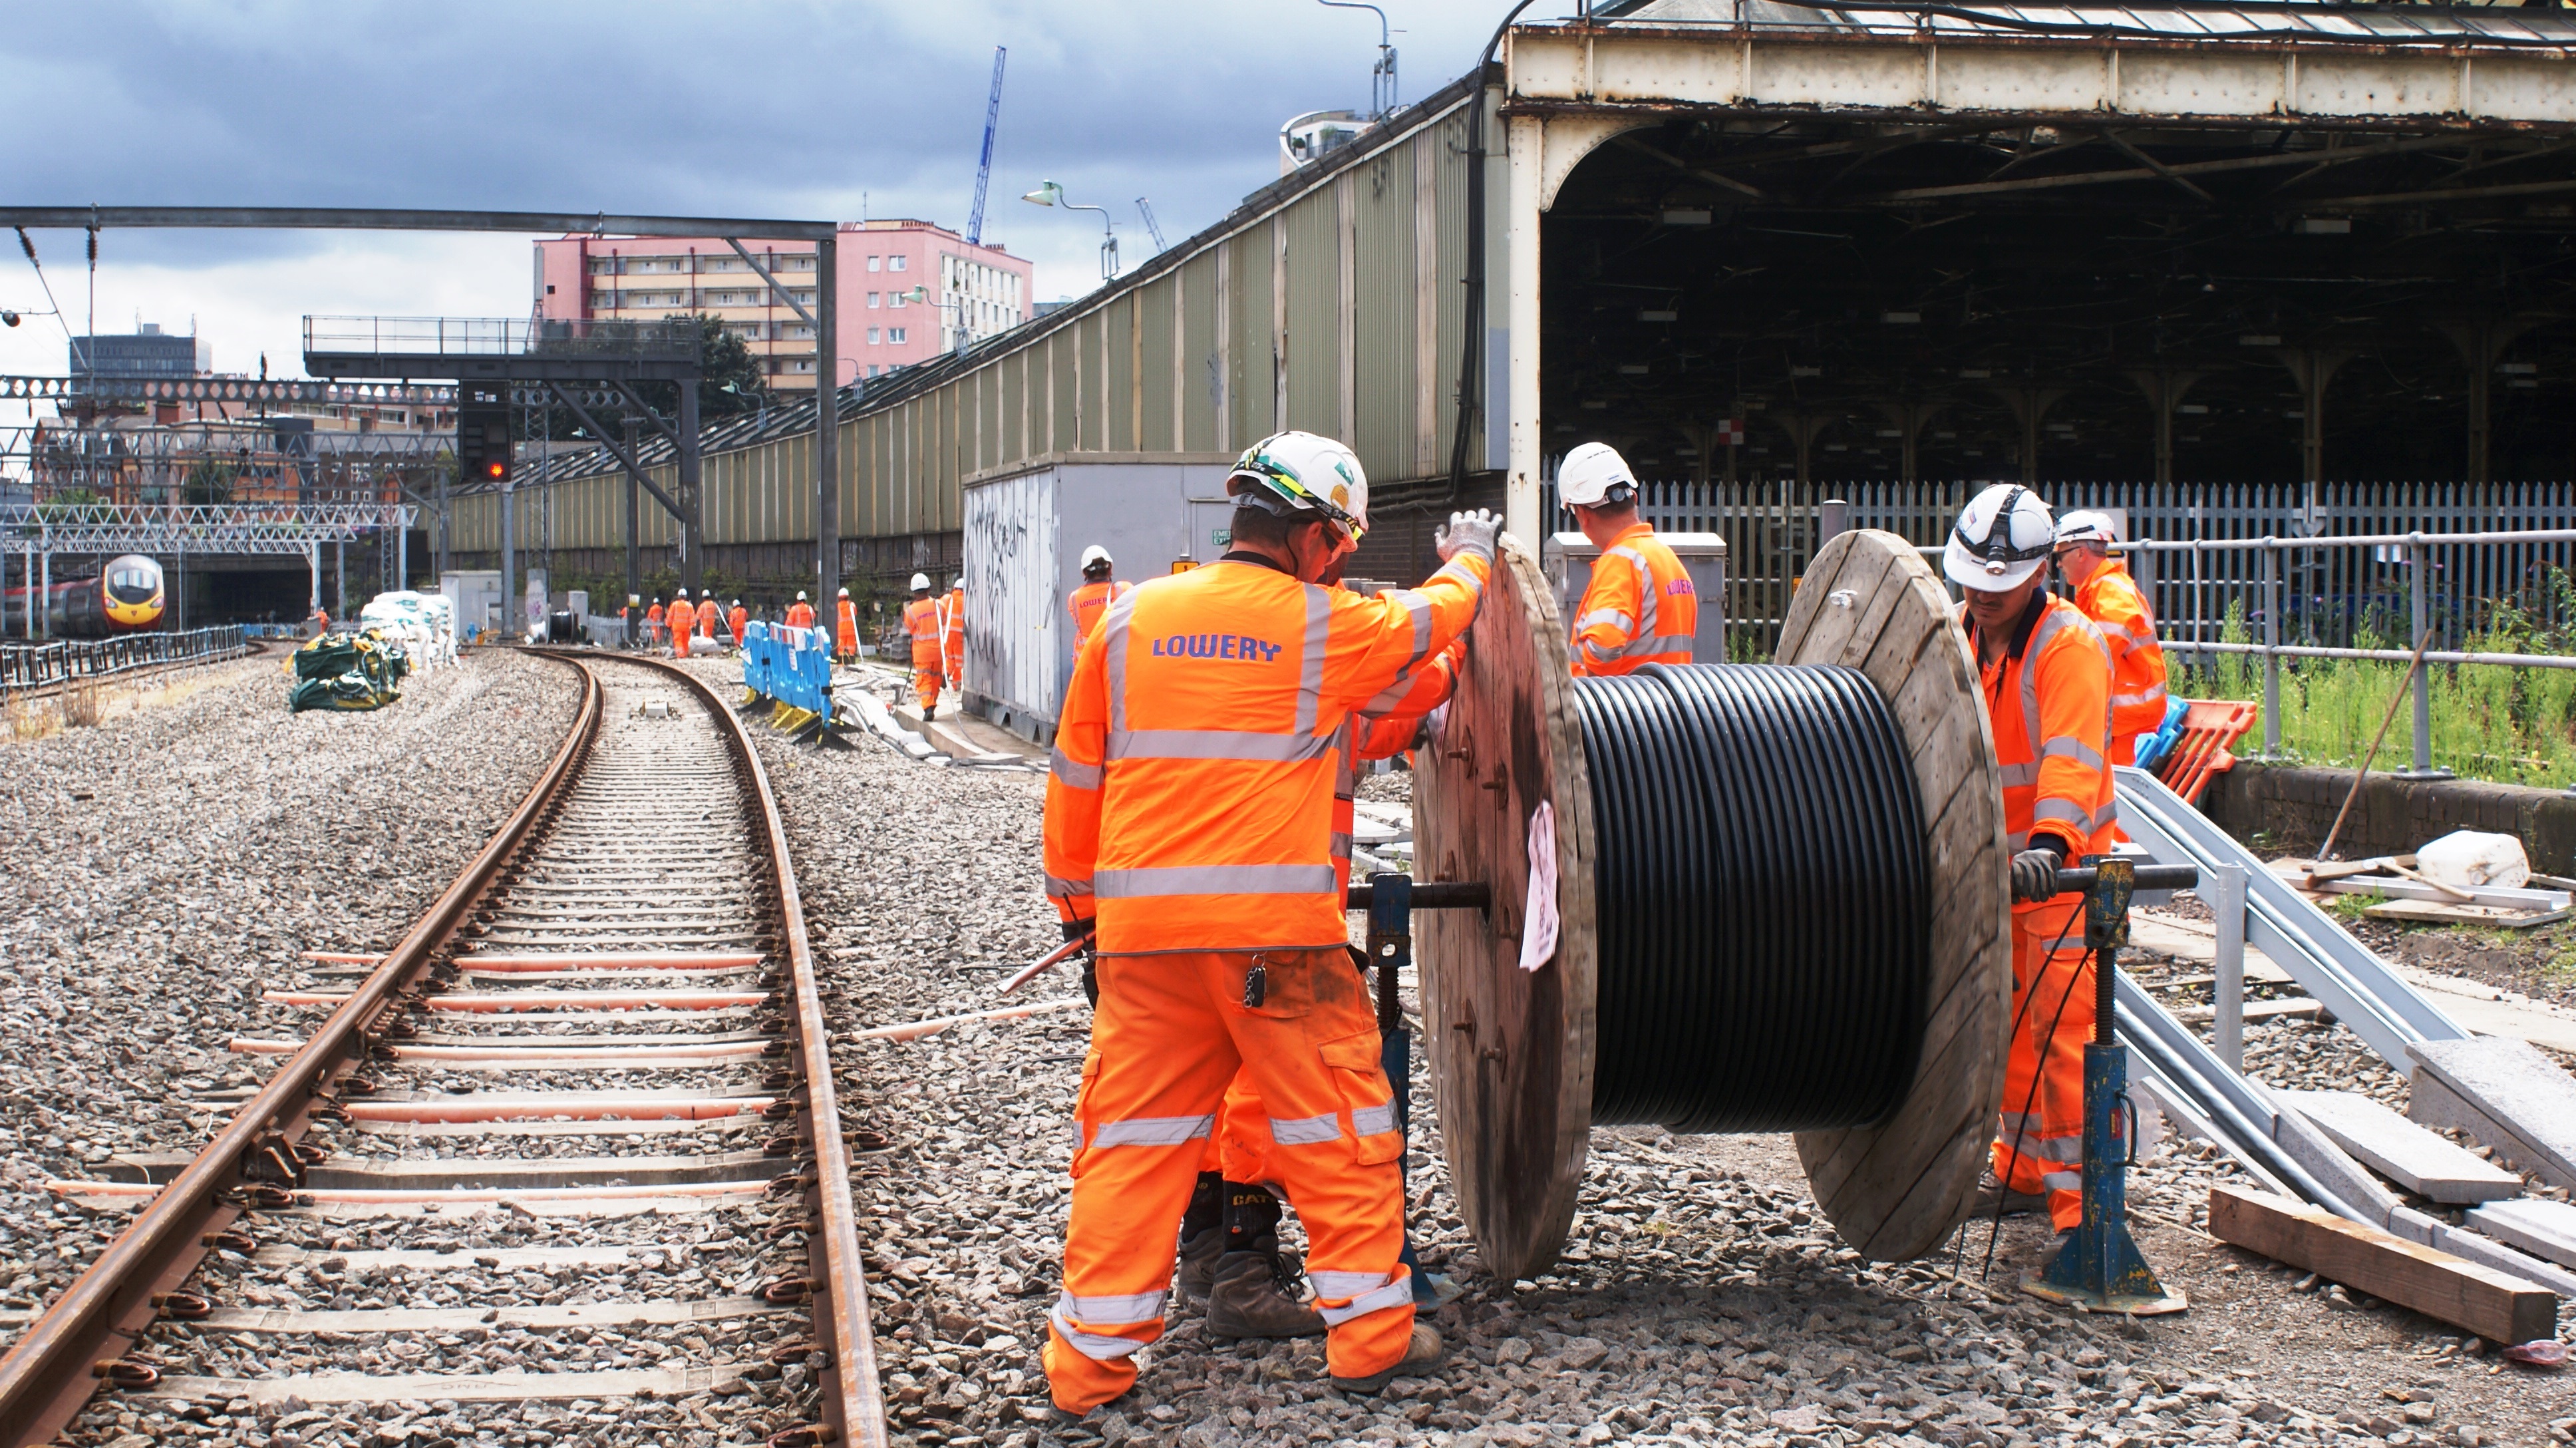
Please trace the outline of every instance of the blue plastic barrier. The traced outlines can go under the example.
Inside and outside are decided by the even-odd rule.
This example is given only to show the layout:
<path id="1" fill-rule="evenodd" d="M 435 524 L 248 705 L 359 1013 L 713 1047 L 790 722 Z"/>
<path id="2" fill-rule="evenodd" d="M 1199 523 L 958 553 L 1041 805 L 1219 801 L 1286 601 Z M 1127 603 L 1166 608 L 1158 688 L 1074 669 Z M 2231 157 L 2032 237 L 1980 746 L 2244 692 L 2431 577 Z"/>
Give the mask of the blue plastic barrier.
<path id="1" fill-rule="evenodd" d="M 747 625 L 743 650 L 744 685 L 756 694 L 828 719 L 830 713 L 832 686 L 831 659 L 819 630 L 754 623 Z"/>

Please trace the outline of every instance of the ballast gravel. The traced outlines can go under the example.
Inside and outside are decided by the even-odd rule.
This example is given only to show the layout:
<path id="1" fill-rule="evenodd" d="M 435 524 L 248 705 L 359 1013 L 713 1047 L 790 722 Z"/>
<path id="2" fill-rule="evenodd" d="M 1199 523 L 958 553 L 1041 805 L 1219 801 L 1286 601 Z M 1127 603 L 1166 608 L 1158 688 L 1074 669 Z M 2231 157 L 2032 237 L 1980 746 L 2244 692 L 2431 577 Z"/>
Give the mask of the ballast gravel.
<path id="1" fill-rule="evenodd" d="M 1078 1429 L 1050 1425 L 1036 1352 L 1058 1281 L 1071 1107 L 1088 1023 L 1083 1010 L 956 1028 L 903 1045 L 848 1039 L 852 1030 L 994 1007 L 996 981 L 1059 940 L 1041 889 L 1042 777 L 909 761 L 863 734 L 849 753 L 797 747 L 763 730 L 760 747 L 783 802 L 809 915 L 841 997 L 837 1057 L 851 1116 L 893 1142 L 857 1163 L 880 1357 L 899 1441 L 1029 1448 L 1038 1443 L 1434 1445 L 1645 1443 L 1820 1445 L 2474 1444 L 2543 1442 L 2572 1411 L 2566 1383 L 2507 1366 L 2492 1345 L 2218 1243 L 2203 1232 L 2210 1183 L 2241 1177 L 2206 1147 L 2176 1142 L 2130 1177 L 2141 1246 L 2191 1312 L 2145 1322 L 2087 1318 L 2039 1303 L 2014 1286 L 2052 1245 L 2043 1220 L 2007 1219 L 1988 1265 L 1989 1223 L 1971 1223 L 1939 1257 L 1873 1266 L 1842 1247 L 1810 1197 L 1787 1137 L 1674 1137 L 1648 1127 L 1595 1131 L 1581 1209 L 1561 1263 L 1535 1281 L 1498 1281 L 1482 1269 L 1447 1189 L 1426 1073 L 1416 1074 L 1410 1223 L 1427 1265 L 1463 1290 L 1432 1317 L 1451 1345 L 1449 1366 L 1372 1398 L 1343 1398 L 1326 1387 L 1319 1344 L 1217 1344 L 1195 1309 L 1176 1308 L 1135 1392 Z M 2255 1067 L 2285 1086 L 2351 1085 L 2387 1099 L 2392 1085 L 2341 1028 L 2279 1022 L 2249 1032 Z M 1404 800 L 1405 775 L 1364 781 L 1364 798 Z M 1076 988 L 1066 971 L 1026 993 L 1061 1000 Z M 892 689 L 867 674 L 841 687 Z"/>

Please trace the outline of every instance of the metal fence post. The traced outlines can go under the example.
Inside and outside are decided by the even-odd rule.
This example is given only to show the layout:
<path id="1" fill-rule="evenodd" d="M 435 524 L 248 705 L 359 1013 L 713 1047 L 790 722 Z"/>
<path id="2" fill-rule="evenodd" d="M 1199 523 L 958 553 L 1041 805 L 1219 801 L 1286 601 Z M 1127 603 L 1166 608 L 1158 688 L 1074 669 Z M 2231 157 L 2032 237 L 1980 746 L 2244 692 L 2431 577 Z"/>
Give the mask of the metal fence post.
<path id="1" fill-rule="evenodd" d="M 2263 679 L 2263 758 L 2271 760 L 2281 757 L 2280 676 L 2279 660 L 2281 597 L 2281 559 L 2276 537 L 2267 534 L 2265 541 L 2265 603 Z"/>
<path id="2" fill-rule="evenodd" d="M 2214 1051 L 2233 1070 L 2243 1070 L 2244 959 L 2247 873 L 2242 865 L 2220 864 L 2212 868 L 2212 887 L 2206 899 L 2215 917 L 2217 934 L 2214 964 Z"/>
<path id="3" fill-rule="evenodd" d="M 2440 780 L 2454 777 L 2452 771 L 2434 768 L 2431 756 L 2431 728 L 2429 686 L 2430 664 L 2419 664 L 2412 670 L 2413 748 L 2411 768 L 2397 773 L 2398 778 L 2421 780 Z M 2428 553 L 2421 530 L 2412 531 L 2406 554 L 2411 575 L 2410 630 L 2414 641 L 2421 640 L 2430 627 L 2427 577 Z"/>
<path id="4" fill-rule="evenodd" d="M 1849 528 L 1850 505 L 1846 499 L 1828 498 L 1819 503 L 1815 547 L 1818 551 L 1833 538 Z"/>

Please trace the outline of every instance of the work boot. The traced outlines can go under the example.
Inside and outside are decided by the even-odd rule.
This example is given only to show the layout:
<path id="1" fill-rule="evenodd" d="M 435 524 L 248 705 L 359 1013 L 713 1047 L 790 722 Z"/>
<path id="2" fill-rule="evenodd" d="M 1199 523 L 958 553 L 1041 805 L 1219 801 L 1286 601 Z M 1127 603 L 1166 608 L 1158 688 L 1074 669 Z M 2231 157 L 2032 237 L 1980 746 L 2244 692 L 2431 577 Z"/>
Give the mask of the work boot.
<path id="1" fill-rule="evenodd" d="M 935 720 L 937 710 L 935 705 L 924 707 L 923 716 L 926 723 Z"/>
<path id="2" fill-rule="evenodd" d="M 1981 1217 L 2020 1216 L 2049 1211 L 2048 1193 L 2028 1193 L 2009 1188 L 1989 1174 L 1981 1183 L 1972 1215 Z"/>
<path id="3" fill-rule="evenodd" d="M 1208 1330 L 1220 1342 L 1252 1338 L 1292 1338 L 1323 1335 L 1327 1327 L 1319 1313 L 1296 1296 L 1297 1279 L 1277 1252 L 1275 1239 L 1264 1238 L 1262 1250 L 1224 1252 L 1216 1261 L 1208 1304 Z"/>
<path id="4" fill-rule="evenodd" d="M 1436 1330 L 1428 1325 L 1417 1321 L 1414 1325 L 1406 1354 L 1397 1364 L 1381 1372 L 1363 1377 L 1331 1376 L 1332 1388 L 1348 1394 L 1376 1394 L 1396 1378 L 1424 1376 L 1440 1367 L 1444 1360 L 1443 1344 Z"/>
<path id="5" fill-rule="evenodd" d="M 1216 1265 L 1223 1250 L 1225 1235 L 1221 1216 L 1225 1185 L 1218 1173 L 1204 1172 L 1199 1175 L 1179 1230 L 1179 1266 L 1174 1283 L 1186 1301 L 1203 1304 L 1210 1298 Z"/>

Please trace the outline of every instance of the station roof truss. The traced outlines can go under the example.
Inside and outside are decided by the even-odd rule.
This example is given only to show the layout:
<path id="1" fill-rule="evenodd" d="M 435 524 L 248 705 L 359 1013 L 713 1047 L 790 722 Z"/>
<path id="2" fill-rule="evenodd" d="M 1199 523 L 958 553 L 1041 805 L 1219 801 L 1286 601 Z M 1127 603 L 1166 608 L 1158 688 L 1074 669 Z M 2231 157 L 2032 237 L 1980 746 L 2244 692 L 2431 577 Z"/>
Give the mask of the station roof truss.
<path id="1" fill-rule="evenodd" d="M 1718 421 L 1741 419 L 1758 451 L 1842 477 L 2013 477 L 2027 448 L 2053 477 L 2149 477 L 2161 411 L 2180 475 L 2255 481 L 2301 476 L 2452 478 L 2484 472 L 2490 426 L 2502 475 L 2565 476 L 2576 454 L 2576 90 L 2576 21 L 2516 10 L 2314 5 L 1907 11 L 1791 7 L 1710 0 L 1646 0 L 1599 24 L 1514 29 L 1508 114 L 1542 127 L 1545 450 L 1605 437 L 1668 476 L 1707 462 Z M 1981 65 L 2019 74 L 2020 109 L 1956 105 Z M 2145 68 L 2105 56 L 2140 44 L 2172 67 L 2151 105 Z M 2276 89 L 2253 106 L 2252 50 Z M 1922 103 L 1933 70 L 1945 104 Z"/>
<path id="2" fill-rule="evenodd" d="M 314 546 L 371 539 L 385 530 L 410 528 L 421 510 L 409 505 L 362 503 L 271 505 L 45 504 L 0 504 L 0 549 L 86 555 L 142 554 L 164 556 L 184 554 L 305 556 Z"/>
<path id="3" fill-rule="evenodd" d="M 235 378 L 231 377 L 144 378 L 18 375 L 0 375 L 0 400 L 141 403 L 235 403 L 247 406 L 308 404 L 313 405 L 453 407 L 457 389 L 433 384 Z"/>

